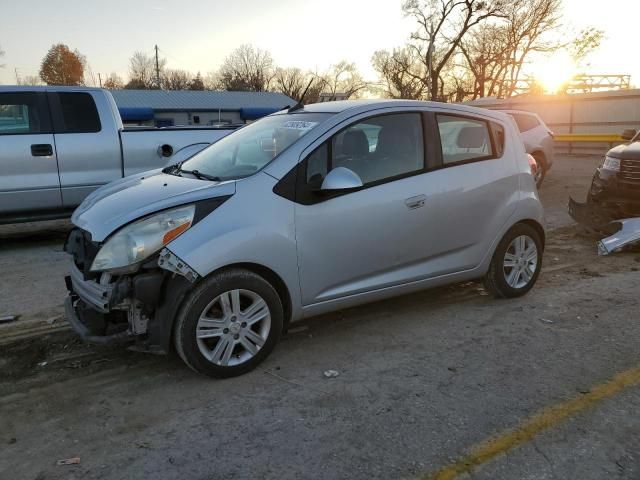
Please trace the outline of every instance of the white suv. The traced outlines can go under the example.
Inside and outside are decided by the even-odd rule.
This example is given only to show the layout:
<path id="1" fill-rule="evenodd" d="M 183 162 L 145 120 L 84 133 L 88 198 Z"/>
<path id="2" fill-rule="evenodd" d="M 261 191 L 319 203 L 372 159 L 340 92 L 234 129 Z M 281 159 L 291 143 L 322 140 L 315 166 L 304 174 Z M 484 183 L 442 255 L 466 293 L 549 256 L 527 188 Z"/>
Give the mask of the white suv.
<path id="1" fill-rule="evenodd" d="M 535 159 L 538 166 L 535 175 L 537 185 L 539 188 L 547 172 L 552 166 L 554 158 L 554 134 L 544 122 L 536 113 L 518 110 L 500 110 L 514 118 L 524 142 L 526 151 Z"/>

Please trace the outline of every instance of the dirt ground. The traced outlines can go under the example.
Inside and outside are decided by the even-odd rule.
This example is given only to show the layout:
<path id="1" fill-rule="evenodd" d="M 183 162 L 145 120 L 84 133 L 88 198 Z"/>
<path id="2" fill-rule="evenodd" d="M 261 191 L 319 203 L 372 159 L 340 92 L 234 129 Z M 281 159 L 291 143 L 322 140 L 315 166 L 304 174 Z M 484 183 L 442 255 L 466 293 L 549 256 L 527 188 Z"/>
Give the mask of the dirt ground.
<path id="1" fill-rule="evenodd" d="M 640 250 L 598 257 L 594 239 L 581 233 L 565 212 L 569 194 L 582 201 L 598 158 L 559 158 L 540 191 L 547 215 L 548 238 L 542 274 L 535 288 L 522 299 L 498 301 L 488 297 L 478 282 L 454 285 L 319 317 L 297 324 L 260 369 L 238 378 L 218 382 L 195 375 L 173 356 L 158 357 L 112 348 L 83 345 L 61 320 L 66 258 L 61 249 L 68 222 L 0 227 L 0 315 L 20 314 L 20 320 L 0 327 L 0 478 L 26 479 L 225 479 L 264 478 L 285 479 L 390 478 L 567 479 L 640 478 L 640 383 L 634 380 L 640 363 L 638 309 Z M 545 412 L 543 428 L 531 434 L 527 426 Z M 57 460 L 80 457 L 80 464 L 57 466 Z M 324 370 L 338 370 L 338 378 L 324 378 Z M 607 383 L 623 372 L 623 381 Z M 473 471 L 459 466 L 475 464 Z"/>

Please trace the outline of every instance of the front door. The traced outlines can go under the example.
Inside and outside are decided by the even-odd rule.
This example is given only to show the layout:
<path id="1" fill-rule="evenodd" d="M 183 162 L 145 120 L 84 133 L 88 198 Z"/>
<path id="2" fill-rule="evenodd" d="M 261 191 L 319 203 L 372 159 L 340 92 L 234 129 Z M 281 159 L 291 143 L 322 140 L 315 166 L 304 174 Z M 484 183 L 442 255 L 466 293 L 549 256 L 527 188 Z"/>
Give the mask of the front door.
<path id="1" fill-rule="evenodd" d="M 21 212 L 55 210 L 62 206 L 55 146 L 45 92 L 9 92 L 0 94 L 0 216 L 20 216 Z"/>
<path id="2" fill-rule="evenodd" d="M 361 121 L 341 131 L 319 147 L 305 160 L 298 174 L 299 193 L 295 211 L 296 234 L 303 305 L 307 305 L 398 284 L 423 276 L 421 260 L 427 256 L 429 235 L 433 234 L 428 227 L 429 219 L 427 196 L 422 115 L 414 112 L 382 115 Z M 365 187 L 360 190 L 336 195 L 327 195 L 317 191 L 328 171 L 337 167 L 346 167 L 360 176 Z"/>

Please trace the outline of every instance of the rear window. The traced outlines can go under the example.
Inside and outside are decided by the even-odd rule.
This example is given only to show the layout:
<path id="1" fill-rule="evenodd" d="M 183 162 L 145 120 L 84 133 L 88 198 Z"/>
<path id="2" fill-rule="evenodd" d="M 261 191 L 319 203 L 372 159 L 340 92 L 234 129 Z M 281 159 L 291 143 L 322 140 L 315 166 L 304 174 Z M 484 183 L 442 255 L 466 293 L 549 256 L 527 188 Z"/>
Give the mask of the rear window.
<path id="1" fill-rule="evenodd" d="M 437 122 L 440 135 L 442 152 L 442 161 L 445 166 L 462 162 L 467 162 L 495 158 L 495 153 L 492 146 L 490 129 L 488 123 L 482 120 L 464 117 L 445 115 L 437 115 Z"/>
<path id="2" fill-rule="evenodd" d="M 50 133 L 50 124 L 46 107 L 46 100 L 43 94 L 18 92 L 16 93 L 0 93 L 0 135 L 36 134 L 43 133 Z"/>
<path id="3" fill-rule="evenodd" d="M 536 117 L 532 115 L 521 114 L 517 114 L 509 113 L 514 119 L 517 125 L 520 132 L 525 132 L 533 129 L 540 125 L 539 121 Z"/>
<path id="4" fill-rule="evenodd" d="M 57 128 L 56 133 L 94 133 L 101 131 L 101 125 L 98 112 L 93 97 L 87 93 L 59 93 L 58 97 L 60 101 L 62 125 Z"/>

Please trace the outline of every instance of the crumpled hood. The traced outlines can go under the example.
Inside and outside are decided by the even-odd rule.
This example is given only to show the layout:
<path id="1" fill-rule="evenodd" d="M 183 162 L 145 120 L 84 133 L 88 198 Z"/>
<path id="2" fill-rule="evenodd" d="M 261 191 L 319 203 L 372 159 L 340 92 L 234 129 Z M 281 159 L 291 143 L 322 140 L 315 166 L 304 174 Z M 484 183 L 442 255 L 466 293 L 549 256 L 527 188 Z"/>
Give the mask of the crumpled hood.
<path id="1" fill-rule="evenodd" d="M 230 181 L 218 183 L 166 174 L 159 169 L 116 180 L 98 189 L 88 196 L 74 212 L 71 219 L 75 225 L 91 233 L 93 241 L 101 242 L 118 228 L 132 221 L 157 211 L 206 199 L 235 194 L 235 181 Z"/>
<path id="2" fill-rule="evenodd" d="M 616 158 L 621 159 L 640 160 L 640 142 L 633 142 L 635 143 L 625 144 L 619 145 L 611 149 L 607 153 L 607 155 Z"/>

